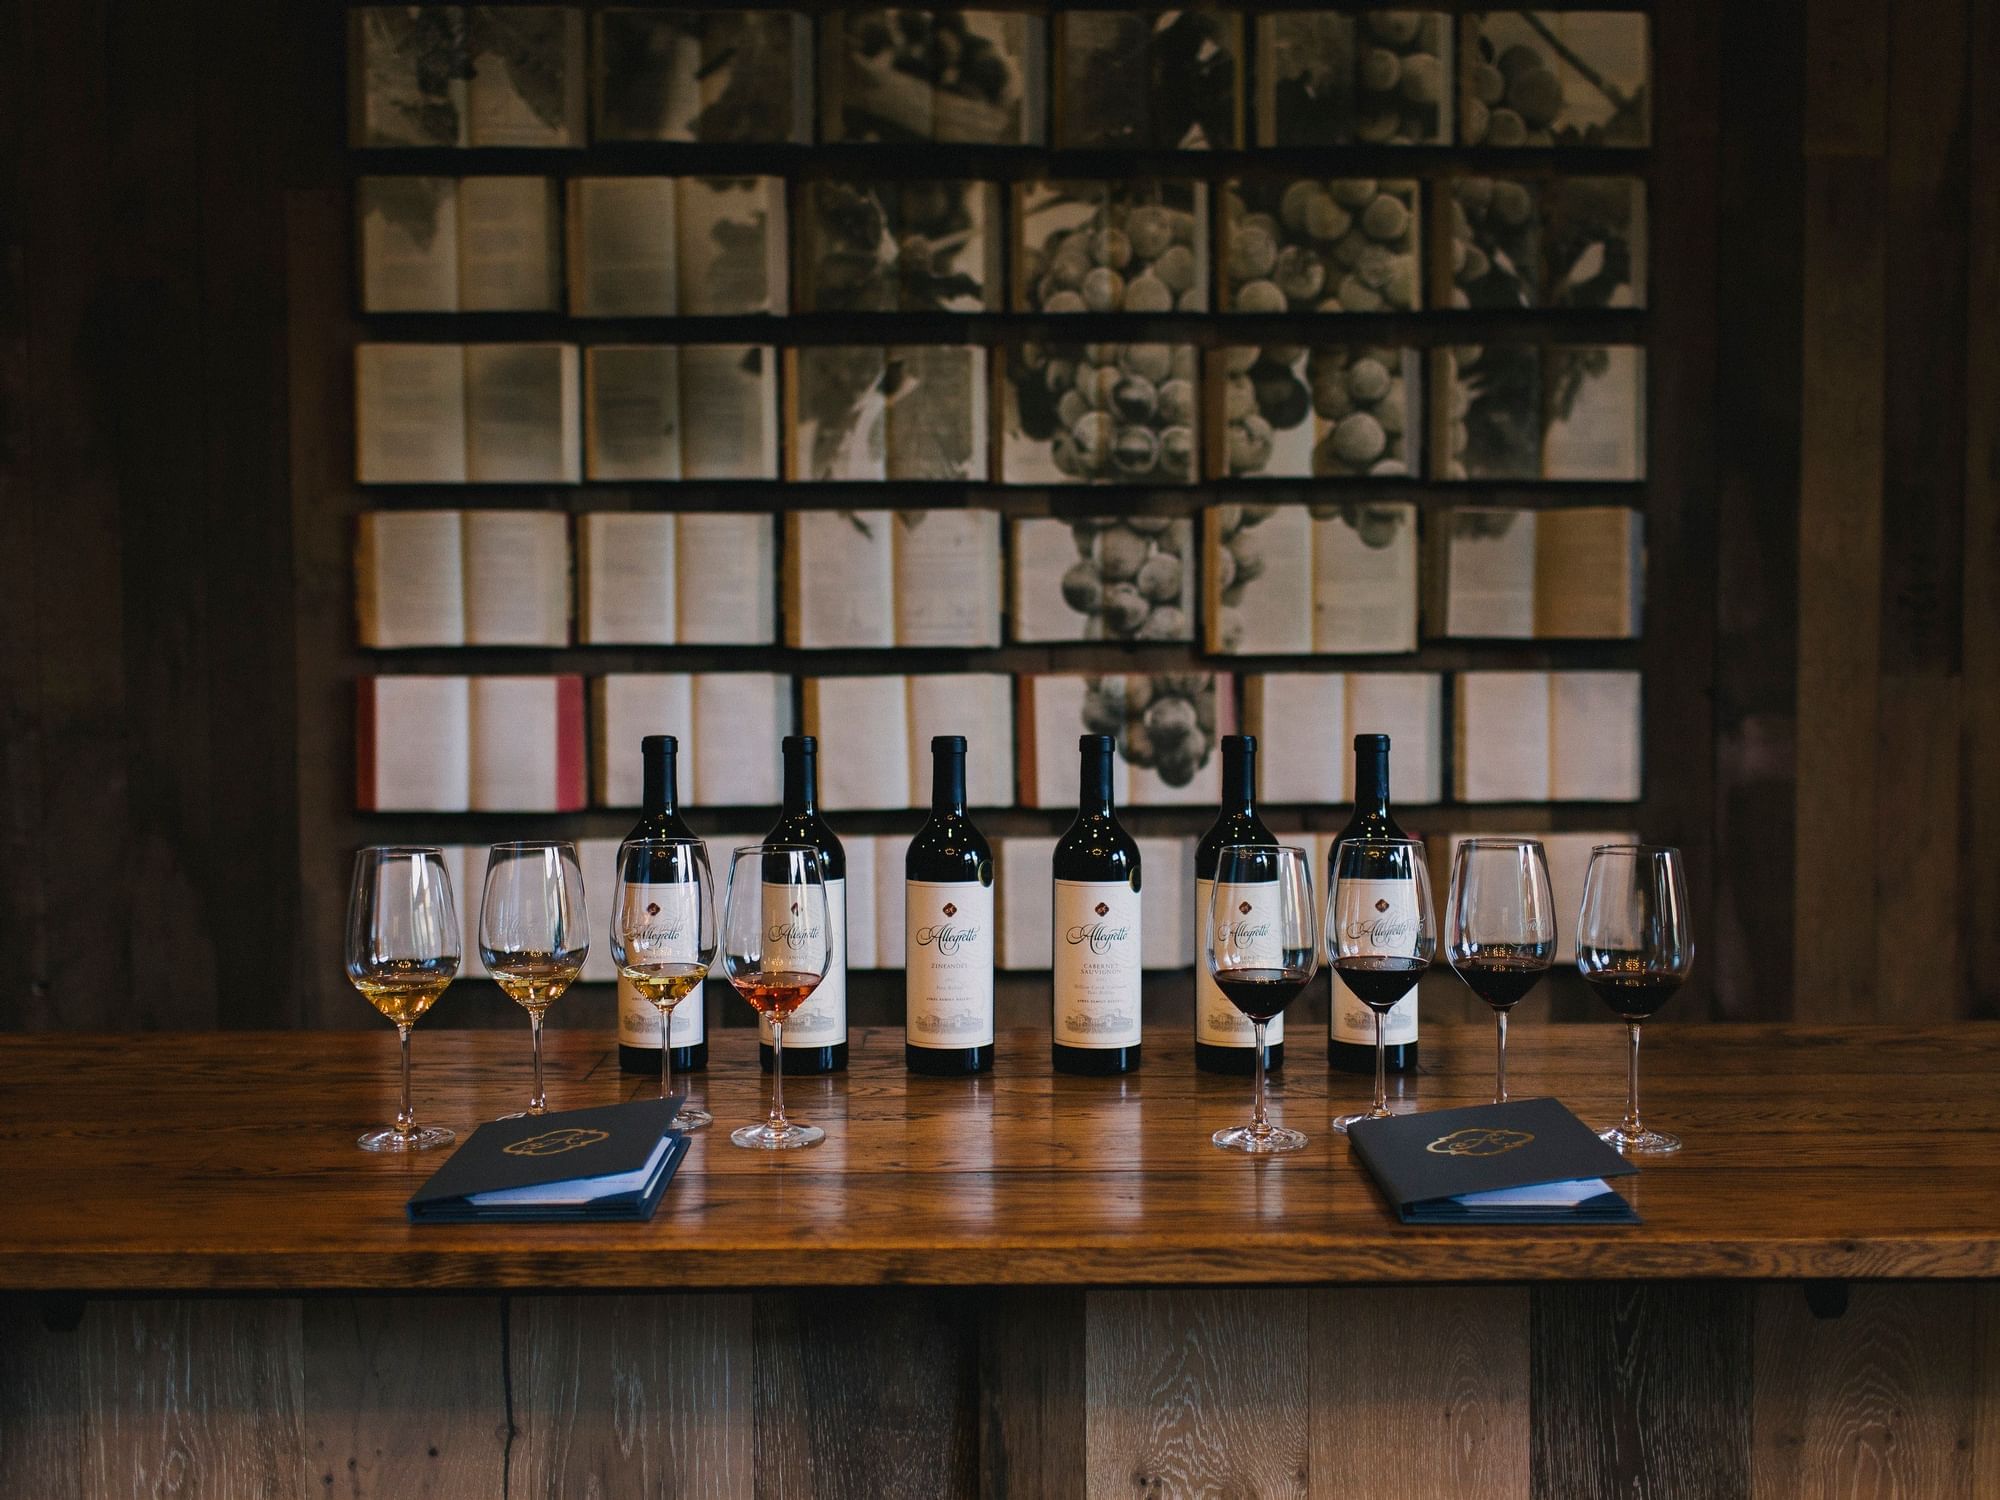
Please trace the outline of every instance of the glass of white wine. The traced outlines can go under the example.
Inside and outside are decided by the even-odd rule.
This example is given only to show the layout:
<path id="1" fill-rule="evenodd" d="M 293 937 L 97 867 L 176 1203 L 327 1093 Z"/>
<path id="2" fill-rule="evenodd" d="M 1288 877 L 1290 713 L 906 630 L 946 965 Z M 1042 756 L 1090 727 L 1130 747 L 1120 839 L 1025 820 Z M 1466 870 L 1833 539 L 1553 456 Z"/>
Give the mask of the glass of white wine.
<path id="1" fill-rule="evenodd" d="M 619 850 L 619 885 L 610 933 L 612 955 L 622 977 L 659 1012 L 662 1044 L 661 1099 L 672 1094 L 672 1016 L 677 1005 L 692 995 L 699 1006 L 701 986 L 715 957 L 717 935 L 711 871 L 703 841 L 685 838 L 643 838 L 628 840 Z M 713 1123 L 707 1110 L 684 1106 L 676 1113 L 675 1128 L 690 1132 Z"/>
<path id="2" fill-rule="evenodd" d="M 371 1130 L 357 1138 L 362 1150 L 395 1152 L 420 1151 L 452 1144 L 456 1137 L 450 1129 L 416 1124 L 411 1095 L 410 1037 L 413 1026 L 433 1005 L 457 975 L 461 954 L 461 930 L 441 849 L 433 847 L 369 847 L 356 853 L 347 919 L 346 970 L 351 982 L 398 1028 L 401 1046 L 401 1100 L 394 1125 Z"/>
<path id="3" fill-rule="evenodd" d="M 548 1110 L 543 1083 L 542 1031 L 547 1008 L 567 991 L 580 972 L 589 947 L 584 886 L 574 844 L 564 841 L 519 841 L 494 845 L 489 853 L 479 929 L 480 951 L 484 964 L 505 993 L 528 1012 L 532 1029 L 534 1076 L 533 1093 L 525 1113 L 539 1116 Z"/>

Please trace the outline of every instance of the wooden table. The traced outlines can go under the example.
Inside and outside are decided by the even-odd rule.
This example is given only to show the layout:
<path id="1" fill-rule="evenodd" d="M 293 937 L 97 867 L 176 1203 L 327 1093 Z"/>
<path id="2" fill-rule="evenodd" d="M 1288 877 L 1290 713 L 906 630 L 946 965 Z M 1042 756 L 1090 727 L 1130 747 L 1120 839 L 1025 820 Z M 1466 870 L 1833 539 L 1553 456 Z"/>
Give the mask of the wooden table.
<path id="1" fill-rule="evenodd" d="M 1628 1187 L 1646 1223 L 1590 1230 L 1416 1230 L 1397 1225 L 1326 1120 L 1366 1096 L 1367 1081 L 1329 1073 L 1307 1037 L 1275 1090 L 1276 1113 L 1312 1137 L 1306 1152 L 1262 1162 L 1214 1150 L 1208 1133 L 1247 1115 L 1249 1083 L 1194 1073 L 1185 1038 L 1149 1036 L 1145 1068 L 1122 1081 L 1052 1076 L 1043 1035 L 1006 1035 L 990 1078 L 946 1081 L 906 1076 L 899 1032 L 857 1032 L 846 1078 L 787 1080 L 791 1112 L 829 1131 L 820 1149 L 776 1158 L 729 1147 L 726 1129 L 759 1114 L 766 1092 L 748 1032 L 723 1032 L 690 1092 L 715 1113 L 649 1225 L 410 1227 L 401 1203 L 435 1164 L 359 1153 L 353 1135 L 394 1112 L 394 1033 L 0 1038 L 0 1451 L 0 1496 L 123 1493 L 172 1480 L 190 1494 L 1204 1495 L 1730 1495 L 1816 1494 L 1866 1479 L 1882 1495 L 2000 1496 L 2000 1025 L 1936 1031 L 1673 1026 L 1649 1033 L 1646 1113 L 1689 1143 Z M 416 1038 L 419 1116 L 466 1131 L 526 1097 L 526 1036 L 436 1031 Z M 1554 1092 L 1592 1121 L 1616 1117 L 1622 1098 L 1622 1032 L 1608 1027 L 1518 1027 L 1510 1064 L 1516 1096 Z M 1432 1028 L 1410 1106 L 1474 1103 L 1491 1089 L 1490 1033 Z M 603 1035 L 550 1033 L 549 1095 L 558 1109 L 640 1094 Z"/>

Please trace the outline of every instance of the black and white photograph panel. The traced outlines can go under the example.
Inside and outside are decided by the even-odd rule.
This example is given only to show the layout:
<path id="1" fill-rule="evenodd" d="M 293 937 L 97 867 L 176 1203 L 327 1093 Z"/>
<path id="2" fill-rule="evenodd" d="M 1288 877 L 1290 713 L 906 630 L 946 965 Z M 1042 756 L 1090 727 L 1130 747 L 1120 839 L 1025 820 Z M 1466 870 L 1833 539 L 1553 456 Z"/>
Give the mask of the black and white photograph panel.
<path id="1" fill-rule="evenodd" d="M 1644 147 L 1650 140 L 1650 78 L 1648 16 L 1639 11 L 1494 11 L 1467 15 L 1461 20 L 1459 126 L 1461 143 L 1506 147 Z"/>

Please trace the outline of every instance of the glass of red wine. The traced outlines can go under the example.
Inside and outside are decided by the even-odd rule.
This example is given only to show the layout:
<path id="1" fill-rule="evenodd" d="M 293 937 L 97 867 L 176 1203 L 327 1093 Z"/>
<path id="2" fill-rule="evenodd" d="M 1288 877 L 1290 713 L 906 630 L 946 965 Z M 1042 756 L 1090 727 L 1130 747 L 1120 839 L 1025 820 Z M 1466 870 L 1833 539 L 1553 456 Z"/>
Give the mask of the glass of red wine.
<path id="1" fill-rule="evenodd" d="M 1281 1013 L 1314 977 L 1318 967 L 1317 906 L 1312 888 L 1311 857 L 1296 847 L 1226 845 L 1219 849 L 1204 934 L 1204 960 L 1219 991 L 1254 1025 L 1255 1081 L 1254 1116 L 1249 1123 L 1216 1131 L 1211 1138 L 1217 1147 L 1260 1155 L 1301 1150 L 1307 1142 L 1303 1132 L 1271 1123 L 1267 1115 L 1265 1030 L 1270 1020 Z"/>
<path id="2" fill-rule="evenodd" d="M 1370 1110 L 1336 1118 L 1332 1128 L 1344 1132 L 1356 1121 L 1391 1117 L 1386 1095 L 1384 1015 L 1416 985 L 1436 952 L 1436 928 L 1423 846 L 1419 840 L 1403 838 L 1343 838 L 1336 848 L 1334 887 L 1330 895 L 1326 925 L 1327 948 L 1334 967 L 1349 989 L 1374 1014 L 1376 1039 L 1375 1097 Z"/>
<path id="3" fill-rule="evenodd" d="M 729 1139 L 741 1148 L 776 1150 L 810 1147 L 825 1138 L 822 1129 L 789 1121 L 783 1112 L 783 1024 L 824 978 L 832 954 L 824 868 L 819 850 L 805 845 L 763 844 L 734 849 L 724 907 L 720 945 L 724 972 L 732 987 L 768 1022 L 774 1057 L 771 1107 L 766 1121 L 734 1130 Z"/>
<path id="4" fill-rule="evenodd" d="M 1628 1097 L 1625 1117 L 1619 1124 L 1599 1132 L 1602 1139 L 1627 1155 L 1660 1155 L 1680 1150 L 1682 1142 L 1675 1136 L 1645 1128 L 1639 1115 L 1638 1068 L 1641 1027 L 1679 988 L 1691 970 L 1694 952 L 1681 852 L 1676 848 L 1646 845 L 1607 845 L 1594 848 L 1587 870 L 1577 932 L 1577 962 L 1580 975 L 1628 1027 Z"/>
<path id="5" fill-rule="evenodd" d="M 1494 1010 L 1497 1026 L 1497 1077 L 1494 1103 L 1507 1103 L 1507 1022 L 1512 1007 L 1527 994 L 1549 969 L 1555 956 L 1557 929 L 1544 848 L 1537 839 L 1471 838 L 1458 843 L 1445 914 L 1446 953 L 1451 967 L 1473 992 Z"/>

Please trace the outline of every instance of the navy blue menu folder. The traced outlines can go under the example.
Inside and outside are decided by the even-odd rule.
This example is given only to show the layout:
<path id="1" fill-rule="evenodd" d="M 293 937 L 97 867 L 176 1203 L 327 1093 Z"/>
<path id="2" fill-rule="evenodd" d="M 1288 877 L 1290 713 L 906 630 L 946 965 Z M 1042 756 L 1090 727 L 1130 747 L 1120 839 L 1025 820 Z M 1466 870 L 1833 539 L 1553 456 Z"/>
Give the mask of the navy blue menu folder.
<path id="1" fill-rule="evenodd" d="M 1638 1170 L 1554 1098 L 1536 1098 L 1355 1122 L 1348 1131 L 1352 1146 L 1405 1224 L 1583 1224 L 1638 1223 L 1638 1215 L 1606 1179 L 1634 1174 Z"/>
<path id="2" fill-rule="evenodd" d="M 670 1129 L 681 1102 L 677 1096 L 490 1122 L 479 1126 L 408 1202 L 407 1215 L 412 1223 L 560 1222 L 650 1219 L 688 1147 L 687 1135 Z"/>

